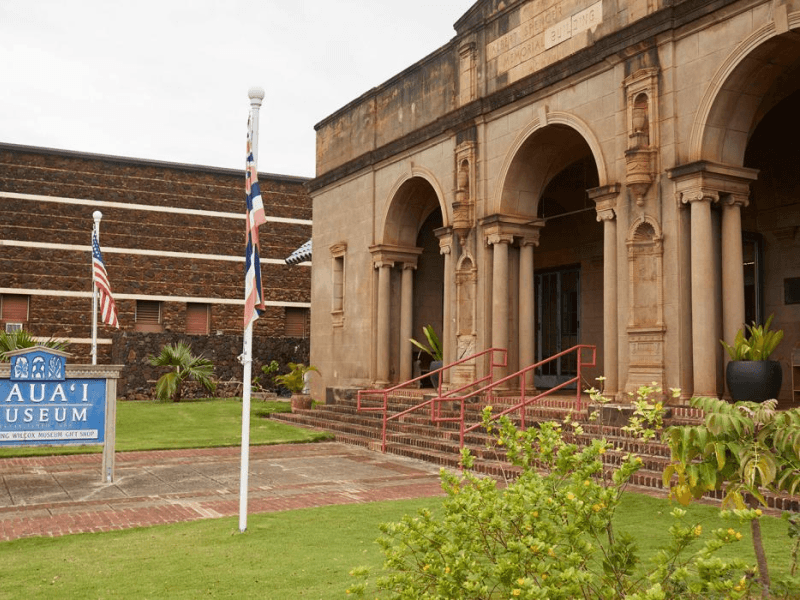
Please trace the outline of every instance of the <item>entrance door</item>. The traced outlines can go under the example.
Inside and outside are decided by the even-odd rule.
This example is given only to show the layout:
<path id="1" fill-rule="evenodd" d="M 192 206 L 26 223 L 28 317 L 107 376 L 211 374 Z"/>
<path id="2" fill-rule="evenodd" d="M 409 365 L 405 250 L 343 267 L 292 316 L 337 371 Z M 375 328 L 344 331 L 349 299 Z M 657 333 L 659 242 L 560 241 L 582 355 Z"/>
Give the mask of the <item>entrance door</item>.
<path id="1" fill-rule="evenodd" d="M 535 274 L 536 320 L 536 362 L 543 360 L 578 344 L 580 337 L 580 267 L 570 267 L 547 272 Z M 570 354 L 548 363 L 538 368 L 536 374 L 536 386 L 542 388 L 552 388 L 577 374 L 576 354 Z"/>

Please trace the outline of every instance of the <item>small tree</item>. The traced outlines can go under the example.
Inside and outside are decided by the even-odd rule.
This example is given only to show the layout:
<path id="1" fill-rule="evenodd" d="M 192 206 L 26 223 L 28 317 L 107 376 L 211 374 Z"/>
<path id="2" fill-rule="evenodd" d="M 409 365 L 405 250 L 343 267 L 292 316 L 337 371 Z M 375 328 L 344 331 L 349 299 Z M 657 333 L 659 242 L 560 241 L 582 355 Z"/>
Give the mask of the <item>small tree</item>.
<path id="1" fill-rule="evenodd" d="M 36 341 L 30 333 L 24 330 L 19 330 L 12 332 L 0 331 L 0 362 L 8 362 L 9 360 L 7 353 L 14 350 L 32 347 L 38 345 L 44 346 L 52 349 L 64 351 L 69 346 L 68 342 L 56 340 L 52 338 L 42 342 Z"/>
<path id="2" fill-rule="evenodd" d="M 732 404 L 715 398 L 700 397 L 691 399 L 691 405 L 704 411 L 705 423 L 698 426 L 679 426 L 670 428 L 664 433 L 671 450 L 672 463 L 664 470 L 663 479 L 665 487 L 671 487 L 671 495 L 684 505 L 702 497 L 707 491 L 724 490 L 722 508 L 748 509 L 754 510 L 751 526 L 753 545 L 758 564 L 763 597 L 768 597 L 770 592 L 770 579 L 767 561 L 762 542 L 758 505 L 767 506 L 762 490 L 783 491 L 793 494 L 800 488 L 800 409 L 778 412 L 776 399 L 760 403 L 741 401 Z"/>
<path id="3" fill-rule="evenodd" d="M 161 376 L 156 383 L 156 394 L 159 400 L 165 401 L 171 398 L 174 402 L 180 402 L 183 383 L 189 378 L 195 379 L 206 389 L 213 393 L 216 387 L 212 379 L 213 369 L 213 362 L 201 356 L 194 356 L 188 343 L 182 342 L 177 343 L 165 345 L 158 356 L 149 356 L 149 363 L 153 366 L 166 366 L 173 367 L 172 371 Z"/>

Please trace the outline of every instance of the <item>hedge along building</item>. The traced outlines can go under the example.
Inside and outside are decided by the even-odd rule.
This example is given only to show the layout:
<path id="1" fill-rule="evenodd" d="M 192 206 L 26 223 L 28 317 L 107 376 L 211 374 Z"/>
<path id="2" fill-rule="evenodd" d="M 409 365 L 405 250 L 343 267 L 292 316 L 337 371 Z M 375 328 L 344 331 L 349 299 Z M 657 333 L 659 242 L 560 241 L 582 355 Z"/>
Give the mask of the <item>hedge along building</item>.
<path id="1" fill-rule="evenodd" d="M 581 342 L 598 345 L 599 363 L 586 379 L 603 374 L 607 391 L 620 394 L 652 382 L 682 389 L 684 395 L 724 393 L 722 337 L 730 341 L 742 324 L 773 314 L 787 335 L 776 356 L 784 365 L 783 397 L 790 396 L 788 362 L 792 347 L 800 341 L 797 286 L 800 275 L 800 180 L 797 176 L 800 91 L 800 2 L 745 1 L 481 0 L 455 23 L 456 36 L 440 49 L 317 124 L 317 177 L 309 184 L 314 203 L 311 360 L 323 372 L 314 389 L 382 385 L 411 378 L 415 354 L 407 340 L 429 323 L 443 336 L 445 364 L 475 349 L 508 347 L 511 371 Z M 575 364 L 565 359 L 538 373 L 536 384 L 543 388 L 570 376 Z"/>
<path id="2" fill-rule="evenodd" d="M 118 388 L 121 397 L 149 393 L 162 370 L 148 366 L 147 355 L 157 354 L 163 344 L 185 340 L 215 363 L 217 378 L 241 380 L 242 368 L 236 358 L 242 352 L 245 242 L 244 140 L 242 170 L 233 170 L 0 144 L 0 206 L 2 210 L 2 268 L 0 272 L 0 324 L 7 330 L 22 327 L 36 336 L 67 339 L 74 361 L 89 361 L 91 341 L 91 263 L 90 244 L 94 210 L 101 210 L 100 243 L 119 314 L 120 330 L 98 325 L 98 363 L 125 364 Z M 288 267 L 283 260 L 311 236 L 311 201 L 303 178 L 261 173 L 259 179 L 268 222 L 261 227 L 261 260 L 267 310 L 254 326 L 254 373 L 263 362 L 308 360 L 310 263 Z"/>

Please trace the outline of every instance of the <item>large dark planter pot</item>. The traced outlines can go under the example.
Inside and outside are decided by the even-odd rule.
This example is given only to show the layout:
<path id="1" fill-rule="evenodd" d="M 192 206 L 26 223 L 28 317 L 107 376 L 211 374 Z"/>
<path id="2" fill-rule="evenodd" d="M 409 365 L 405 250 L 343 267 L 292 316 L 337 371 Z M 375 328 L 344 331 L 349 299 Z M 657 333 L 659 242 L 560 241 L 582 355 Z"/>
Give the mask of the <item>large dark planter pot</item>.
<path id="1" fill-rule="evenodd" d="M 431 373 L 429 377 L 432 384 L 433 388 L 438 388 L 439 383 L 439 379 L 440 373 Z M 430 370 L 434 371 L 441 368 L 444 362 L 435 360 L 430 363 Z"/>
<path id="2" fill-rule="evenodd" d="M 782 369 L 779 361 L 766 360 L 768 361 L 732 361 L 728 363 L 726 370 L 726 380 L 728 388 L 734 401 L 745 401 L 762 402 L 769 399 L 777 398 L 782 384 Z"/>

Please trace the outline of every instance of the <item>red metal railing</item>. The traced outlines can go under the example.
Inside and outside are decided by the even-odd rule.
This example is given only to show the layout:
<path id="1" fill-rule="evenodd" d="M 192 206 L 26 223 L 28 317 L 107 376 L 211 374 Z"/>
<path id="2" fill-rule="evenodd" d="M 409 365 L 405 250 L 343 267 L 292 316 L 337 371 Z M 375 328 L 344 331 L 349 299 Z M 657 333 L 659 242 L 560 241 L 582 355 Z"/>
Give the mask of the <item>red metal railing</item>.
<path id="1" fill-rule="evenodd" d="M 487 375 L 455 390 L 450 390 L 447 394 L 456 393 L 483 383 L 494 381 L 494 369 L 507 366 L 507 350 L 499 348 L 490 348 L 410 380 L 387 389 L 359 390 L 357 397 L 357 411 L 362 412 L 383 412 L 382 427 L 382 451 L 386 452 L 387 423 L 391 420 L 398 419 L 405 415 L 430 405 L 432 406 L 431 418 L 435 423 L 433 408 L 433 399 L 429 399 L 406 410 L 389 416 L 388 411 L 388 396 L 400 390 L 409 387 L 433 374 L 439 374 L 439 380 L 437 388 L 437 398 L 442 398 L 443 373 L 454 367 L 476 359 L 485 355 L 490 355 L 490 362 Z M 369 396 L 382 396 L 382 403 L 377 406 L 363 406 L 362 401 Z M 503 362 L 495 362 L 495 353 L 499 353 L 499 358 Z"/>
<path id="2" fill-rule="evenodd" d="M 519 410 L 520 427 L 525 430 L 525 410 L 529 405 L 574 383 L 576 384 L 576 410 L 582 410 L 582 368 L 596 366 L 596 346 L 590 345 L 577 345 L 496 381 L 491 382 L 482 388 L 471 391 L 466 395 L 460 396 L 454 396 L 452 392 L 432 399 L 434 406 L 443 402 L 460 402 L 460 415 L 457 417 L 439 418 L 437 422 L 458 422 L 460 431 L 460 446 L 463 450 L 465 434 L 482 427 L 482 422 L 466 427 L 465 422 L 465 401 L 470 398 L 483 395 L 487 397 L 487 405 L 491 405 L 497 387 L 519 379 L 520 401 L 512 406 L 498 413 L 493 413 L 491 419 L 495 420 Z M 576 375 L 558 385 L 535 396 L 527 397 L 527 375 L 537 368 L 547 363 L 558 359 L 572 352 L 576 352 Z M 583 362 L 583 350 L 591 350 L 591 361 Z M 441 414 L 435 407 L 433 413 Z"/>

